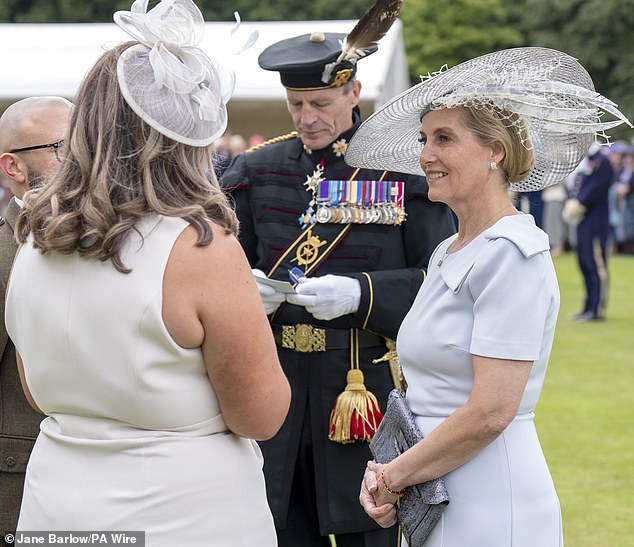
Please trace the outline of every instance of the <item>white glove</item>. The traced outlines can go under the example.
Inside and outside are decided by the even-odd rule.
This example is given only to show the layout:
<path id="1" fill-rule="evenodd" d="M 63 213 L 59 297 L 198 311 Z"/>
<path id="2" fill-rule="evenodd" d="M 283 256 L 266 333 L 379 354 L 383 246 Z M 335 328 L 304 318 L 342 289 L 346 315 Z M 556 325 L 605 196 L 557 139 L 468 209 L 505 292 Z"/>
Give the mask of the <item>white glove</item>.
<path id="1" fill-rule="evenodd" d="M 277 310 L 281 303 L 285 301 L 285 294 L 268 285 L 258 282 L 258 277 L 265 278 L 267 277 L 265 273 L 258 269 L 252 269 L 253 274 L 263 303 L 266 315 L 269 315 L 273 313 Z"/>
<path id="2" fill-rule="evenodd" d="M 574 227 L 578 225 L 582 221 L 585 216 L 586 212 L 586 207 L 582 204 L 575 198 L 570 199 L 566 200 L 562 212 L 562 217 L 564 221 Z"/>
<path id="3" fill-rule="evenodd" d="M 361 293 L 360 282 L 356 279 L 344 276 L 330 275 L 321 277 L 301 279 L 297 286 L 295 294 L 288 294 L 286 299 L 290 303 L 302 306 L 317 319 L 324 320 L 330 320 L 343 315 L 356 312 L 359 306 Z"/>

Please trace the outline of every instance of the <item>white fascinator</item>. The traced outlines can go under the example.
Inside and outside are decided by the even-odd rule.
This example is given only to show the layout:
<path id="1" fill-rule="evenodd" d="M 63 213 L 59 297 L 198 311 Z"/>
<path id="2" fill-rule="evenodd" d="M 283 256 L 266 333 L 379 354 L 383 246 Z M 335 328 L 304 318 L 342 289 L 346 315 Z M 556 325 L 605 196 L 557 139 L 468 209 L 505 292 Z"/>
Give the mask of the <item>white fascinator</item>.
<path id="1" fill-rule="evenodd" d="M 562 181 L 580 162 L 596 138 L 608 139 L 604 132 L 623 123 L 633 126 L 611 101 L 596 92 L 590 76 L 580 63 L 568 54 L 552 49 L 537 47 L 525 47 L 503 50 L 478 57 L 429 76 L 419 83 L 386 103 L 363 123 L 352 138 L 345 155 L 346 162 L 354 166 L 424 175 L 419 160 L 422 145 L 419 141 L 420 120 L 423 113 L 431 109 L 459 107 L 490 108 L 514 114 L 508 117 L 508 125 L 525 128 L 529 137 L 521 142 L 534 150 L 536 163 L 525 180 L 511 181 L 511 189 L 518 191 L 534 191 Z"/>
<path id="2" fill-rule="evenodd" d="M 117 75 L 122 95 L 133 111 L 152 127 L 169 138 L 189 145 L 201 147 L 209 145 L 224 133 L 227 125 L 226 104 L 234 91 L 235 81 L 234 73 L 209 57 L 198 47 L 204 32 L 204 19 L 198 7 L 190 0 L 163 0 L 147 12 L 148 0 L 136 0 L 129 11 L 114 12 L 114 22 L 140 43 L 125 50 L 118 60 Z"/>

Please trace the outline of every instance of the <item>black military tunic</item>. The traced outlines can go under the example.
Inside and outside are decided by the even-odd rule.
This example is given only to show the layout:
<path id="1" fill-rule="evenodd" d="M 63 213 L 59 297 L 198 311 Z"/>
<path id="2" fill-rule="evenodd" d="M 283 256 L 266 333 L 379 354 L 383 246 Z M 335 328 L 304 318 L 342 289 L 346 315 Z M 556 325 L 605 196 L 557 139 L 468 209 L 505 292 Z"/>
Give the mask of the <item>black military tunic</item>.
<path id="1" fill-rule="evenodd" d="M 349 180 L 356 171 L 345 163 L 341 151 L 361 122 L 355 110 L 355 124 L 331 146 L 319 151 L 305 150 L 299 138 L 293 137 L 238 156 L 224 174 L 221 183 L 233 198 L 240 223 L 240 239 L 251 266 L 262 270 L 273 278 L 289 281 L 288 270 L 295 266 L 310 270 L 309 276 L 332 274 L 355 277 L 362 285 L 359 311 L 328 321 L 317 320 L 302 307 L 284 303 L 271 318 L 278 345 L 280 361 L 292 387 L 292 403 L 287 419 L 275 439 L 261 443 L 265 458 L 265 472 L 269 502 L 278 527 L 284 529 L 302 427 L 307 423 L 311 430 L 320 533 L 350 533 L 376 529 L 378 525 L 364 513 L 358 501 L 359 490 L 366 463 L 371 457 L 367 441 L 342 445 L 328 439 L 330 413 L 337 396 L 345 389 L 347 371 L 351 368 L 350 329 L 361 329 L 359 361 L 367 389 L 375 394 L 383 411 L 389 391 L 393 386 L 388 363 L 370 364 L 385 354 L 384 337 L 393 339 L 423 280 L 423 272 L 436 245 L 455 231 L 452 216 L 445 205 L 428 201 L 425 178 L 388 172 L 383 180 L 404 181 L 406 221 L 401 226 L 369 223 L 352 224 L 334 247 L 329 247 L 341 234 L 345 224 L 313 224 L 302 229 L 299 220 L 312 198 L 304 183 L 321 162 L 324 167 L 323 178 L 330 180 Z M 306 352 L 279 347 L 280 326 L 298 324 L 326 327 L 326 352 Z M 294 250 L 282 259 L 287 248 L 301 235 L 320 238 L 317 253 L 329 253 L 316 267 L 302 266 Z M 361 170 L 354 175 L 354 180 L 379 180 L 384 174 L 378 171 Z"/>

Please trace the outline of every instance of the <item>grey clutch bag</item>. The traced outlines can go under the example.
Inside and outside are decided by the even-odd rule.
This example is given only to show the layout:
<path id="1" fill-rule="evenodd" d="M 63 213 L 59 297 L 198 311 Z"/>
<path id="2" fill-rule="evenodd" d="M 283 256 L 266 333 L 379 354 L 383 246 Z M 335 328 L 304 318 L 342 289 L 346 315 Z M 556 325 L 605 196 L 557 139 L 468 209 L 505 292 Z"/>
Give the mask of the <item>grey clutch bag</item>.
<path id="1" fill-rule="evenodd" d="M 449 502 L 449 497 L 443 477 L 428 482 L 407 487 L 397 509 L 397 517 L 403 533 L 410 547 L 421 547 L 429 534 L 440 518 L 445 507 Z M 387 463 L 421 440 L 423 436 L 415 423 L 413 414 L 407 405 L 405 398 L 401 391 L 394 388 L 389 394 L 386 412 L 370 444 L 370 448 L 375 460 L 380 463 Z"/>

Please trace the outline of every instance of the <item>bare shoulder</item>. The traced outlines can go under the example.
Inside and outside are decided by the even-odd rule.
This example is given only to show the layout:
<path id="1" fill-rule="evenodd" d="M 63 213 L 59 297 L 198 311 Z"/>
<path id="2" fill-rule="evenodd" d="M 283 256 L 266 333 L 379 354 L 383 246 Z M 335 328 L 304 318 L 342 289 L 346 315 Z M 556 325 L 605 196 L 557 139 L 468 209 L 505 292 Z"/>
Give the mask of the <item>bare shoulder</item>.
<path id="1" fill-rule="evenodd" d="M 197 245 L 198 233 L 195 227 L 191 226 L 186 227 L 177 239 L 170 255 L 164 277 L 163 292 L 163 314 L 166 327 L 176 342 L 185 347 L 199 346 L 204 338 L 204 330 L 201 318 L 220 297 L 235 290 L 235 283 L 246 277 L 246 270 L 250 271 L 241 247 L 236 237 L 228 233 L 220 226 L 212 223 L 213 239 L 209 245 Z"/>
<path id="2" fill-rule="evenodd" d="M 190 225 L 183 231 L 177 240 L 172 253 L 176 263 L 183 268 L 189 270 L 189 275 L 193 275 L 198 272 L 206 276 L 215 275 L 235 264 L 244 262 L 244 255 L 241 245 L 235 236 L 227 231 L 220 225 L 210 222 L 214 239 L 207 245 L 197 245 L 198 233 L 195 227 Z"/>

